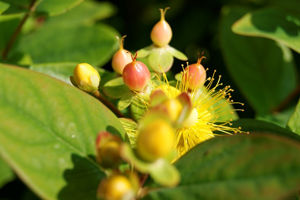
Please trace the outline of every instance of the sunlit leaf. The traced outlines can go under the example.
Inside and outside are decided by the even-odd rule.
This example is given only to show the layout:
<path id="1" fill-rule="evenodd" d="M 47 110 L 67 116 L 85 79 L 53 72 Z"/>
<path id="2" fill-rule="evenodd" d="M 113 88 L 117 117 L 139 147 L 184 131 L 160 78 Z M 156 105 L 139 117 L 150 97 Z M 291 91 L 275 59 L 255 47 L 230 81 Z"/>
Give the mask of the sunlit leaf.
<path id="1" fill-rule="evenodd" d="M 256 38 L 237 35 L 232 32 L 231 27 L 233 23 L 246 13 L 249 9 L 224 7 L 221 23 L 221 45 L 224 58 L 229 72 L 241 91 L 258 114 L 266 114 L 279 105 L 296 86 L 296 73 L 292 53 L 288 48 L 271 40 L 260 38 Z"/>
<path id="2" fill-rule="evenodd" d="M 249 36 L 253 36 L 269 38 L 280 42 L 300 53 L 300 16 L 292 15 L 292 14 L 282 10 L 271 8 L 266 8 L 260 10 L 248 13 L 236 22 L 233 25 L 232 30 L 236 33 L 243 35 Z"/>
<path id="3" fill-rule="evenodd" d="M 0 153 L 24 182 L 43 199 L 96 199 L 96 190 L 100 181 L 105 175 L 100 169 L 95 160 L 95 140 L 99 131 L 108 131 L 112 133 L 121 135 L 124 139 L 124 131 L 118 119 L 104 106 L 98 100 L 74 87 L 45 75 L 26 69 L 1 64 L 0 69 Z"/>

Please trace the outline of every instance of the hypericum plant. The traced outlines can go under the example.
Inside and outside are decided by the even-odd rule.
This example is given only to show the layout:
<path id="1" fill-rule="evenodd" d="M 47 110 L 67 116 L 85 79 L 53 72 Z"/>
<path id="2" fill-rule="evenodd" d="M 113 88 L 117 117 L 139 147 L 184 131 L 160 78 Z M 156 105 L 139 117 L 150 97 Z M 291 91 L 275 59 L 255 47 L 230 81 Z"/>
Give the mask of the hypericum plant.
<path id="1" fill-rule="evenodd" d="M 165 16 L 168 8 L 160 9 L 161 19 L 154 25 L 150 34 L 143 34 L 153 44 L 136 52 L 124 49 L 124 39 L 111 27 L 97 21 L 112 14 L 114 10 L 111 4 L 87 0 L 75 8 L 83 0 L 68 0 L 50 1 L 42 0 L 22 1 L 0 0 L 0 46 L 2 54 L 0 68 L 0 187 L 6 182 L 15 174 L 42 199 L 57 200 L 87 200 L 190 199 L 298 199 L 300 186 L 300 158 L 299 116 L 300 103 L 287 121 L 286 113 L 277 113 L 285 107 L 285 101 L 279 106 L 279 101 L 294 88 L 293 56 L 285 44 L 298 51 L 297 38 L 297 17 L 274 7 L 253 12 L 243 8 L 223 7 L 220 36 L 225 62 L 231 67 L 229 71 L 259 116 L 265 120 L 285 122 L 289 129 L 253 119 L 239 119 L 235 111 L 243 111 L 243 104 L 232 100 L 232 87 L 221 84 L 221 75 L 216 75 L 216 70 L 208 70 L 208 63 L 203 63 L 204 56 L 200 56 L 195 63 L 173 67 L 173 59 L 188 60 L 185 55 L 170 46 L 173 34 L 185 39 L 194 29 L 181 36 L 179 31 L 173 31 Z M 269 38 L 280 38 L 278 43 L 264 39 L 262 40 L 234 35 L 232 31 L 242 34 L 247 34 Z M 208 28 L 209 21 L 201 24 L 193 24 L 192 28 L 203 24 L 208 35 L 216 28 Z M 280 18 L 274 29 L 267 21 L 271 18 Z M 62 80 L 57 80 L 32 70 L 48 74 Z M 105 70 L 99 68 L 111 59 Z M 6 25 L 15 25 L 15 33 Z M 13 32 L 11 39 L 1 41 Z M 289 26 L 280 26 L 288 19 Z M 275 114 L 262 116 L 272 110 Z M 196 20 L 196 13 L 188 10 Z M 275 88 L 282 89 L 277 95 Z M 297 87 L 290 98 L 298 92 Z M 256 90 L 264 91 L 259 96 Z M 24 68 L 12 66 L 20 64 Z M 208 16 L 205 10 L 201 15 Z M 3 194 L 0 188 L 0 200 Z"/>
<path id="2" fill-rule="evenodd" d="M 170 84 L 166 77 L 165 73 L 151 75 L 146 65 L 142 62 L 136 60 L 137 52 L 131 62 L 125 65 L 122 73 L 122 77 L 124 86 L 128 91 L 123 96 L 132 95 L 129 105 L 135 109 L 136 114 L 132 113 L 133 115 L 131 119 L 122 118 L 121 120 L 126 131 L 129 144 L 122 142 L 118 137 L 106 132 L 101 132 L 96 141 L 97 160 L 101 167 L 109 170 L 107 179 L 101 181 L 99 188 L 98 196 L 107 199 L 129 199 L 140 198 L 144 196 L 149 188 L 144 188 L 144 182 L 138 186 L 134 193 L 130 181 L 122 174 L 131 168 L 143 174 L 150 174 L 151 178 L 157 183 L 163 186 L 174 186 L 179 183 L 179 172 L 171 165 L 177 160 L 198 144 L 215 136 L 214 131 L 222 132 L 227 134 L 242 133 L 241 128 L 237 128 L 231 127 L 232 118 L 228 118 L 218 124 L 218 119 L 229 114 L 228 105 L 235 104 L 231 99 L 230 94 L 233 90 L 228 86 L 221 88 L 220 75 L 215 84 L 215 71 L 211 77 L 206 79 L 206 71 L 201 63 L 202 57 L 198 59 L 197 63 L 189 65 L 179 74 L 177 75 L 178 79 L 175 85 Z M 75 68 L 73 79 L 90 80 L 94 70 L 89 64 L 84 73 L 78 78 L 77 68 Z M 76 86 L 88 92 L 92 91 L 80 86 L 75 80 Z M 121 158 L 127 163 L 121 168 Z"/>

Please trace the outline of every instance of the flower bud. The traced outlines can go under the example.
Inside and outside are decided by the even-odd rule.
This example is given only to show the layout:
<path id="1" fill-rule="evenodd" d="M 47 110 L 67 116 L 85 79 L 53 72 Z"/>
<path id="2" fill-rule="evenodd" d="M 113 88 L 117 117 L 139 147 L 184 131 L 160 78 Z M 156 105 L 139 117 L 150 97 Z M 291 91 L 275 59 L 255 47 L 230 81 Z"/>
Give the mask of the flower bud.
<path id="1" fill-rule="evenodd" d="M 133 57 L 133 61 L 125 66 L 122 76 L 123 76 L 124 83 L 132 90 L 140 92 L 145 88 L 148 83 L 150 79 L 150 73 L 146 65 L 143 63 L 139 61 L 136 61 L 136 55 L 134 59 Z"/>
<path id="2" fill-rule="evenodd" d="M 169 118 L 172 121 L 170 122 L 175 122 L 178 118 L 181 113 L 183 106 L 181 102 L 177 99 L 169 99 L 154 107 L 153 106 L 153 110 L 164 112 Z"/>
<path id="3" fill-rule="evenodd" d="M 137 139 L 137 151 L 140 157 L 145 160 L 151 162 L 152 162 L 160 158 L 166 157 L 171 151 L 173 149 L 175 140 L 175 135 L 174 130 L 169 123 L 162 119 L 155 119 L 154 121 L 150 122 L 140 129 Z"/>
<path id="4" fill-rule="evenodd" d="M 155 89 L 157 90 L 153 90 L 151 93 L 149 98 L 150 106 L 153 107 L 158 105 L 169 99 L 163 90 L 159 89 Z"/>
<path id="5" fill-rule="evenodd" d="M 97 90 L 98 90 L 99 85 L 100 81 L 100 76 L 98 72 L 95 68 L 90 65 L 86 63 L 80 63 L 75 67 L 73 75 L 71 78 L 72 83 L 79 88 L 87 92 L 93 92 Z"/>
<path id="6" fill-rule="evenodd" d="M 170 26 L 166 21 L 165 18 L 165 14 L 168 9 L 169 9 L 168 7 L 164 9 L 160 9 L 161 14 L 161 18 L 160 21 L 155 24 L 151 32 L 151 39 L 156 46 L 161 47 L 165 46 L 166 45 L 171 41 L 172 35 L 172 30 Z"/>
<path id="7" fill-rule="evenodd" d="M 114 55 L 112 59 L 112 67 L 116 73 L 117 72 L 118 74 L 122 74 L 124 68 L 128 63 L 132 62 L 131 54 L 128 50 L 124 49 L 123 43 L 124 45 L 124 38 L 127 36 L 123 36 L 120 40 L 120 44 L 119 49 Z"/>
<path id="8" fill-rule="evenodd" d="M 99 185 L 97 194 L 98 198 L 100 198 L 106 200 L 114 200 L 133 199 L 134 197 L 134 191 L 131 183 L 127 177 L 123 175 L 119 174 L 114 174 L 101 181 Z"/>
<path id="9" fill-rule="evenodd" d="M 201 63 L 201 60 L 205 57 L 200 57 L 202 58 L 199 58 L 197 63 L 193 64 L 190 65 L 185 68 L 183 76 L 183 81 L 186 86 L 191 90 L 196 89 L 204 85 L 206 78 L 206 71 Z"/>
<path id="10" fill-rule="evenodd" d="M 96 141 L 96 158 L 98 163 L 104 168 L 117 168 L 122 161 L 121 157 L 120 156 L 121 145 L 122 143 L 121 139 L 117 136 L 104 131 L 99 133 L 97 138 Z"/>

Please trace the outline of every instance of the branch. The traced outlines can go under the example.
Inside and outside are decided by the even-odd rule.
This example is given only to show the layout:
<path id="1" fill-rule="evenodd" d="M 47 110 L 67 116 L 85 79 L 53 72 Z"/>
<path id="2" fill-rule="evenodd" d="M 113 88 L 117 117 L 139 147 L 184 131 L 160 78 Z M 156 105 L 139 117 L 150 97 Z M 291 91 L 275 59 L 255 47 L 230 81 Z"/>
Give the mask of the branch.
<path id="1" fill-rule="evenodd" d="M 30 15 L 35 11 L 36 5 L 37 0 L 32 0 L 32 1 L 29 6 L 29 10 L 24 16 L 18 25 L 16 29 L 10 38 L 5 48 L 2 53 L 2 59 L 5 60 L 6 60 L 9 52 L 15 42 L 17 38 L 17 37 L 21 31 L 23 26 Z"/>
<path id="2" fill-rule="evenodd" d="M 300 84 L 298 84 L 298 86 L 283 100 L 277 107 L 272 110 L 273 113 L 277 113 L 282 111 L 288 106 L 290 102 L 296 98 L 300 93 Z"/>
<path id="3" fill-rule="evenodd" d="M 110 102 L 102 96 L 98 90 L 94 93 L 92 94 L 105 105 L 113 112 L 118 116 L 116 117 L 122 118 L 126 117 Z"/>

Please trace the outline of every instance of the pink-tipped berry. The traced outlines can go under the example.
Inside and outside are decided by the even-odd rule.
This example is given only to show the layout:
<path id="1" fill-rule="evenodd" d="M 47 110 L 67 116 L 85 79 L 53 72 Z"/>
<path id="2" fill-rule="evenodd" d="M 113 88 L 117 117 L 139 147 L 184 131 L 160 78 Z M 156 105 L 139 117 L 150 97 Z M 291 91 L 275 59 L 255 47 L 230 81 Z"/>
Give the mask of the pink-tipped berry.
<path id="1" fill-rule="evenodd" d="M 127 36 L 125 35 L 126 36 L 122 36 L 120 40 L 119 39 L 120 43 L 119 50 L 115 53 L 112 59 L 112 67 L 116 73 L 117 72 L 118 74 L 122 74 L 124 68 L 128 63 L 132 62 L 131 54 L 128 50 L 124 49 L 124 38 Z"/>
<path id="2" fill-rule="evenodd" d="M 197 63 L 192 64 L 187 66 L 184 71 L 183 76 L 183 81 L 188 88 L 192 90 L 200 87 L 205 83 L 206 77 L 206 71 L 202 64 L 201 65 L 201 60 L 206 57 L 202 57 L 198 59 Z"/>
<path id="3" fill-rule="evenodd" d="M 150 73 L 146 65 L 143 63 L 139 61 L 136 61 L 137 53 L 134 58 L 132 58 L 133 61 L 125 66 L 125 67 L 122 74 L 124 83 L 132 90 L 139 92 L 143 91 L 150 79 Z"/>
<path id="4" fill-rule="evenodd" d="M 161 17 L 160 21 L 155 24 L 151 32 L 151 39 L 156 46 L 161 47 L 165 46 L 166 45 L 171 41 L 172 35 L 172 30 L 170 26 L 166 20 L 165 21 L 165 16 L 166 12 L 169 8 L 168 7 L 164 9 L 160 9 L 161 15 Z"/>

